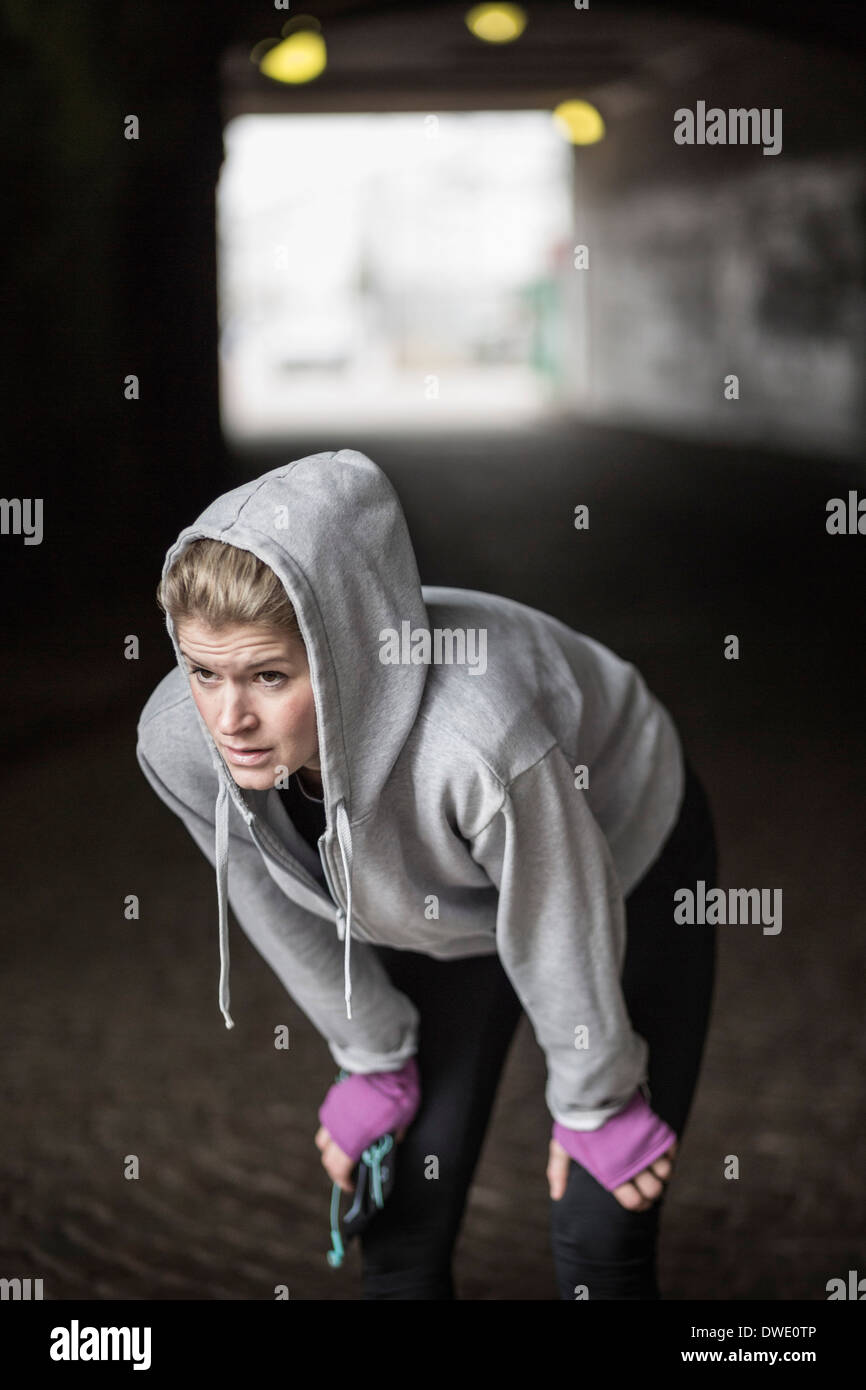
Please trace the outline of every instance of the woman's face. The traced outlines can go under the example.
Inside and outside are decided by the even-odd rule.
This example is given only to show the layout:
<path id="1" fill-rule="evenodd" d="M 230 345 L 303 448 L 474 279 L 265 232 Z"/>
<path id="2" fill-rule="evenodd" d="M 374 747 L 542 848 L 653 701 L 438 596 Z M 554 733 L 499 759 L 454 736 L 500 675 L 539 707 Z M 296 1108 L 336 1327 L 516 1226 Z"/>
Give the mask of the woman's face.
<path id="1" fill-rule="evenodd" d="M 305 646 L 300 638 L 293 638 L 279 629 L 259 624 L 226 626 L 215 630 L 199 620 L 188 619 L 177 623 L 178 642 L 187 664 L 193 698 L 210 732 L 232 772 L 233 778 L 241 788 L 263 790 L 275 786 L 280 765 L 291 773 L 303 768 L 306 781 L 315 792 L 321 787 L 315 707 Z"/>

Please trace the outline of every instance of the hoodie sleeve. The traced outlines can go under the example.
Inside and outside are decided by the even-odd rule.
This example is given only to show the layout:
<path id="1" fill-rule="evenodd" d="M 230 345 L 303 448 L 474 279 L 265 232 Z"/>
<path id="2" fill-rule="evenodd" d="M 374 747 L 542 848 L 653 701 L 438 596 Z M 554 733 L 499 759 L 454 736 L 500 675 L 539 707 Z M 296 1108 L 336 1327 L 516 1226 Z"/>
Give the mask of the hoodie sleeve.
<path id="1" fill-rule="evenodd" d="M 350 1073 L 396 1071 L 417 1051 L 419 1013 L 409 999 L 394 987 L 379 960 L 365 942 L 352 942 L 353 1018 L 347 1020 L 343 992 L 343 946 L 325 921 L 288 898 L 271 877 L 255 844 L 246 833 L 238 834 L 230 827 L 229 903 L 240 926 L 286 988 L 288 993 L 328 1044 L 333 1059 Z M 142 771 L 157 795 L 179 818 L 212 867 L 215 863 L 215 822 L 174 794 L 154 769 L 143 750 L 141 729 L 136 753 Z"/>
<path id="2" fill-rule="evenodd" d="M 503 806 L 471 841 L 473 858 L 481 864 L 499 891 L 496 931 L 498 954 L 532 1025 L 547 1062 L 546 1104 L 555 1121 L 573 1130 L 593 1131 L 625 1108 L 646 1076 L 648 1045 L 631 1027 L 620 985 L 625 949 L 625 905 L 609 846 L 591 812 L 584 791 L 575 788 L 571 767 L 561 748 L 556 746 L 504 788 Z"/>

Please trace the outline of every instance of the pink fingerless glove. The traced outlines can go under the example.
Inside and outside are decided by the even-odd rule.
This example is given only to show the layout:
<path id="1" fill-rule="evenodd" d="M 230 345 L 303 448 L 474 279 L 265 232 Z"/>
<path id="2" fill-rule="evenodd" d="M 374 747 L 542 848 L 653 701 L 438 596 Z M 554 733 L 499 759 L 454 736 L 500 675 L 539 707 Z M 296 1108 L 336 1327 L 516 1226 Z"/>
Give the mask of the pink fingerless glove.
<path id="1" fill-rule="evenodd" d="M 598 1129 L 591 1131 L 575 1131 L 555 1122 L 553 1128 L 553 1138 L 605 1188 L 610 1191 L 642 1171 L 669 1149 L 677 1137 L 673 1130 L 651 1109 L 639 1088 L 625 1109 L 610 1118 Z"/>
<path id="2" fill-rule="evenodd" d="M 385 1134 L 402 1128 L 411 1122 L 420 1106 L 420 1078 L 416 1059 L 413 1055 L 399 1071 L 353 1074 L 331 1086 L 319 1111 L 319 1120 L 343 1152 L 353 1160 L 358 1160 L 367 1147 Z"/>

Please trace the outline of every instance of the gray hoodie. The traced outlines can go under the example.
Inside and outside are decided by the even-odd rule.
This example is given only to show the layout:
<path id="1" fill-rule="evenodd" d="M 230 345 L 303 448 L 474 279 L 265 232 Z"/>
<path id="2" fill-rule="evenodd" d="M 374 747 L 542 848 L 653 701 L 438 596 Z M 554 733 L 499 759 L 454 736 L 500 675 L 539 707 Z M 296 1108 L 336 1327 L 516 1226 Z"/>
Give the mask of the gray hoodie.
<path id="1" fill-rule="evenodd" d="M 166 620 L 178 663 L 147 699 L 138 727 L 137 760 L 157 795 L 176 813 L 216 871 L 220 946 L 220 1005 L 229 1028 L 227 907 L 321 1035 L 338 1065 L 350 1072 L 395 1071 L 418 1049 L 418 1010 L 391 982 L 369 942 L 415 951 L 443 960 L 497 952 L 533 1027 L 547 1064 L 546 1104 L 554 1119 L 575 1130 L 593 1130 L 624 1107 L 647 1076 L 648 1047 L 628 1019 L 620 984 L 625 945 L 624 898 L 656 858 L 676 819 L 684 791 L 683 755 L 674 723 L 633 666 L 550 615 L 503 597 L 479 591 L 421 585 L 402 508 L 385 474 L 363 453 L 345 448 L 292 461 L 216 499 L 167 551 L 164 573 L 192 540 L 208 536 L 253 552 L 278 574 L 295 609 L 307 651 L 317 720 L 326 823 L 318 848 L 330 897 L 316 875 L 313 851 L 291 824 L 278 789 L 241 790 L 197 709 L 171 619 Z"/>

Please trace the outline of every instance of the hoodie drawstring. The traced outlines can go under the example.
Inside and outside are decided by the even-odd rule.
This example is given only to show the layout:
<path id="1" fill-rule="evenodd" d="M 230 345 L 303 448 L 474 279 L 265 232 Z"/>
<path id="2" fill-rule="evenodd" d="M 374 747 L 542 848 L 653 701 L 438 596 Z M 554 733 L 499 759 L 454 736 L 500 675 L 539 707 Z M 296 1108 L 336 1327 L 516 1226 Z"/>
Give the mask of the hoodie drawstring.
<path id="1" fill-rule="evenodd" d="M 219 1004 L 225 1020 L 226 1028 L 230 1030 L 234 1025 L 229 1013 L 229 952 L 227 906 L 228 864 L 228 786 L 221 777 L 215 808 L 215 853 L 218 899 L 220 960 Z"/>
<path id="2" fill-rule="evenodd" d="M 340 798 L 336 808 L 336 828 L 347 888 L 347 907 L 345 916 L 339 908 L 337 916 L 338 934 L 342 924 L 345 935 L 344 977 L 345 985 L 345 997 L 348 1019 L 352 1018 L 350 1005 L 351 993 L 350 957 L 352 906 L 352 844 L 348 815 L 346 811 L 344 799 Z"/>
<path id="3" fill-rule="evenodd" d="M 215 807 L 215 859 L 218 900 L 220 960 L 219 1003 L 228 1030 L 235 1026 L 229 1012 L 229 950 L 227 901 L 229 848 L 228 841 L 229 787 L 221 776 Z M 351 1019 L 351 985 L 350 962 L 352 907 L 352 842 L 348 816 L 343 797 L 336 806 L 336 828 L 347 888 L 347 909 L 345 914 L 338 906 L 336 917 L 338 938 L 345 938 L 344 975 L 347 1019 Z"/>

